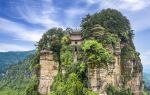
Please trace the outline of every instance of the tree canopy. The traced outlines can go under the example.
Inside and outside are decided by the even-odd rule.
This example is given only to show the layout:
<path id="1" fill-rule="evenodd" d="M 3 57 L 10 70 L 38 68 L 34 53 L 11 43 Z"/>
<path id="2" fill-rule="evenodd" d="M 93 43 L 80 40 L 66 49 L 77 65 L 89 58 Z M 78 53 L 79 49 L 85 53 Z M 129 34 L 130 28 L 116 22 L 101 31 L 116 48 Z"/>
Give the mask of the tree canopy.
<path id="1" fill-rule="evenodd" d="M 96 13 L 92 15 L 89 15 L 89 14 L 84 18 L 83 18 L 81 23 L 82 31 L 84 32 L 84 36 L 85 38 L 89 37 L 89 33 L 94 26 L 98 24 L 105 28 L 107 30 L 104 32 L 109 32 L 115 34 L 117 34 L 122 41 L 124 41 L 128 40 L 128 36 L 130 35 L 130 36 L 134 34 L 132 33 L 129 20 L 118 11 L 117 10 L 108 8 L 109 9 L 104 9 L 100 12 Z"/>
<path id="2" fill-rule="evenodd" d="M 87 58 L 87 62 L 92 64 L 96 64 L 97 65 L 101 63 L 112 63 L 113 61 L 113 55 L 108 51 L 104 48 L 103 47 L 101 43 L 99 43 L 95 40 L 85 40 L 82 46 L 82 50 L 83 50 L 85 55 Z"/>

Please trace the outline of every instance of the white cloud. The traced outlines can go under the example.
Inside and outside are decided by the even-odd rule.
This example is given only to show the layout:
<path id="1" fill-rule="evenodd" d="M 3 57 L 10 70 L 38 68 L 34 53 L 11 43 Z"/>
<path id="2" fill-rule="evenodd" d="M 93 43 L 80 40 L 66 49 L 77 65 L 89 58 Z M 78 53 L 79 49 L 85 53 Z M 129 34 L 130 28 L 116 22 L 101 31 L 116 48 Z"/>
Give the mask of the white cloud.
<path id="1" fill-rule="evenodd" d="M 0 52 L 14 51 L 24 51 L 33 50 L 35 48 L 31 47 L 23 46 L 21 44 L 21 46 L 14 44 L 12 44 L 8 43 L 10 44 L 6 43 L 0 43 Z"/>
<path id="2" fill-rule="evenodd" d="M 99 4 L 101 0 L 82 0 L 85 1 L 89 4 Z"/>
<path id="3" fill-rule="evenodd" d="M 0 18 L 0 29 L 1 31 L 0 32 L 10 33 L 8 34 L 11 35 L 15 36 L 17 40 L 21 40 L 34 42 L 39 40 L 41 38 L 42 32 L 43 30 L 34 29 L 36 30 L 30 29 L 21 24 L 19 24 L 15 22 L 2 18 Z"/>
<path id="4" fill-rule="evenodd" d="M 64 10 L 66 15 L 66 22 L 65 22 L 67 27 L 77 28 L 78 27 L 79 29 L 79 23 L 75 22 L 77 21 L 81 22 L 80 21 L 84 15 L 88 14 L 88 10 L 85 8 L 80 8 L 74 7 L 72 8 L 71 8 Z"/>
<path id="5" fill-rule="evenodd" d="M 87 11 L 86 9 L 76 8 L 71 8 L 69 9 L 68 9 L 65 11 L 69 18 L 71 18 L 82 15 L 88 12 Z"/>
<path id="6" fill-rule="evenodd" d="M 39 24 L 44 27 L 46 28 L 44 29 L 49 29 L 49 28 L 58 26 L 62 27 L 62 25 L 60 25 L 60 22 L 56 21 L 57 8 L 54 8 L 53 3 L 52 5 L 52 0 L 43 0 L 39 2 L 38 2 L 34 0 L 29 0 L 31 1 L 22 0 L 24 1 L 20 7 L 20 5 L 17 7 L 17 11 L 22 19 L 23 19 L 28 22 L 32 24 Z"/>
<path id="7" fill-rule="evenodd" d="M 147 51 L 141 54 L 141 59 L 144 66 L 150 65 L 150 51 Z"/>
<path id="8" fill-rule="evenodd" d="M 38 28 L 33 28 L 33 27 L 26 24 L 21 24 L 21 22 L 19 21 L 16 22 L 11 20 L 0 17 L 0 32 L 3 32 L 9 35 L 15 39 L 11 39 L 13 40 L 22 41 L 29 41 L 35 43 L 33 42 L 39 41 L 43 33 L 44 32 L 48 29 L 52 27 L 61 27 L 60 22 L 57 22 L 56 19 L 55 14 L 57 14 L 57 12 L 56 8 L 53 7 L 52 0 L 42 0 L 37 2 L 36 0 L 28 0 L 30 1 L 24 0 L 22 0 L 18 2 L 14 2 L 12 1 L 13 4 L 9 7 L 11 11 L 12 9 L 16 17 L 12 17 L 18 20 L 24 21 L 28 23 L 37 27 Z M 4 43 L 0 43 L 0 51 L 21 51 L 33 49 L 33 47 L 28 47 L 24 45 L 25 46 L 20 46 L 16 44 L 7 43 L 7 44 Z M 39 26 L 44 26 L 41 28 L 37 26 Z M 16 5 L 15 6 L 15 7 L 12 6 Z"/>
<path id="9" fill-rule="evenodd" d="M 103 5 L 102 3 L 101 6 L 106 7 L 111 7 L 117 9 L 115 8 L 119 9 L 124 10 L 134 11 L 138 11 L 143 9 L 149 6 L 150 5 L 149 0 L 104 0 L 106 1 L 102 0 Z"/>
<path id="10" fill-rule="evenodd" d="M 133 16 L 131 20 L 130 19 L 133 30 L 137 31 L 135 32 L 140 32 L 144 31 L 148 29 L 150 29 L 150 22 L 149 24 L 150 20 L 150 19 L 148 19 L 150 15 L 150 13 L 146 14 L 148 13 L 143 13 L 141 12 L 137 14 L 133 14 Z M 134 15 L 137 15 L 140 14 L 142 15 L 140 17 L 136 16 L 134 18 Z"/>
<path id="11" fill-rule="evenodd" d="M 143 9 L 149 6 L 150 6 L 150 4 L 149 0 L 87 0 L 85 1 L 89 4 L 99 4 L 100 8 L 112 8 L 122 10 L 134 11 L 138 11 Z"/>
<path id="12" fill-rule="evenodd" d="M 150 56 L 150 51 L 146 52 L 145 51 L 145 55 Z"/>
<path id="13" fill-rule="evenodd" d="M 149 29 L 150 25 L 150 20 L 148 19 L 150 15 L 150 12 L 148 8 L 150 8 L 150 0 L 85 0 L 83 1 L 87 3 L 89 7 L 92 6 L 96 6 L 96 5 L 100 8 L 98 9 L 111 8 L 116 9 L 121 11 L 124 15 L 128 16 L 128 18 L 130 18 L 131 25 L 134 31 L 135 29 L 135 32 L 138 32 L 143 31 Z"/>

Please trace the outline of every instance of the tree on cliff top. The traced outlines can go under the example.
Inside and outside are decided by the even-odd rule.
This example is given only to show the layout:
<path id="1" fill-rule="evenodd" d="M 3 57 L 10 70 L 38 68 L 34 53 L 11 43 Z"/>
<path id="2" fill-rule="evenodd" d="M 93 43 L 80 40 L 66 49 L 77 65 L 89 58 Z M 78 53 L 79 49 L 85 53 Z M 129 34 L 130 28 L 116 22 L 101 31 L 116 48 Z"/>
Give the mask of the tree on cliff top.
<path id="1" fill-rule="evenodd" d="M 84 38 L 85 38 L 89 37 L 89 33 L 94 26 L 94 25 L 98 24 L 105 28 L 107 30 L 104 32 L 109 32 L 115 34 L 116 34 L 120 37 L 122 41 L 126 41 L 130 38 L 127 36 L 132 36 L 133 34 L 131 30 L 130 24 L 129 20 L 118 11 L 114 9 L 110 9 L 110 8 L 108 9 L 104 9 L 100 12 L 96 13 L 92 15 L 89 15 L 89 14 L 84 18 L 82 20 L 81 25 L 83 33 Z"/>
<path id="2" fill-rule="evenodd" d="M 95 65 L 99 66 L 99 65 L 101 62 L 106 63 L 113 63 L 113 55 L 104 48 L 103 47 L 101 43 L 99 43 L 95 40 L 88 40 L 84 41 L 84 42 L 82 46 L 82 50 L 83 50 L 85 55 L 87 58 L 87 60 L 86 61 L 92 65 L 92 64 Z"/>

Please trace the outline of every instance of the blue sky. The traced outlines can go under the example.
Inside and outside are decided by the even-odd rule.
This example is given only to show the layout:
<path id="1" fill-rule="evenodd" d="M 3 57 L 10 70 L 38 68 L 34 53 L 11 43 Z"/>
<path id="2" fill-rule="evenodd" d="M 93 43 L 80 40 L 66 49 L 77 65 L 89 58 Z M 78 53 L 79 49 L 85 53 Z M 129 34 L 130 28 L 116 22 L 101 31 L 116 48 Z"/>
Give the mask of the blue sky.
<path id="1" fill-rule="evenodd" d="M 80 26 L 80 22 L 83 16 L 84 17 L 88 13 L 92 14 L 96 12 L 98 12 L 105 8 L 112 8 L 117 9 L 123 13 L 130 20 L 132 28 L 134 31 L 135 35 L 134 42 L 137 50 L 141 53 L 141 57 L 145 72 L 150 72 L 150 39 L 149 41 L 150 35 L 150 10 L 149 12 L 150 5 L 150 1 L 148 0 L 0 0 L 0 52 L 13 51 L 22 51 L 31 50 L 35 48 L 34 44 L 38 41 L 43 33 L 52 27 L 60 27 L 64 28 L 68 27 L 77 28 Z"/>

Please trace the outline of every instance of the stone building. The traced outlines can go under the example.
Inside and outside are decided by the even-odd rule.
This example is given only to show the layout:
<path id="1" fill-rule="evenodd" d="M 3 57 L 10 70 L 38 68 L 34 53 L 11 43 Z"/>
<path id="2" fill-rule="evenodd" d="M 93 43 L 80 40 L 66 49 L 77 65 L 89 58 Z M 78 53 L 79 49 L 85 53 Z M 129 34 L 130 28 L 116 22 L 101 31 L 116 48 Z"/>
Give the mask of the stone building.
<path id="1" fill-rule="evenodd" d="M 73 56 L 74 54 L 74 60 L 73 58 L 74 61 L 72 62 L 76 63 L 77 62 L 77 58 L 78 48 L 82 43 L 82 39 L 83 41 L 81 32 L 73 32 L 71 33 L 70 34 L 70 38 L 71 44 L 70 44 L 73 48 L 73 54 L 74 52 Z"/>
<path id="2" fill-rule="evenodd" d="M 74 32 L 70 33 L 71 46 L 72 45 L 81 45 L 82 41 L 82 37 L 81 32 Z"/>

